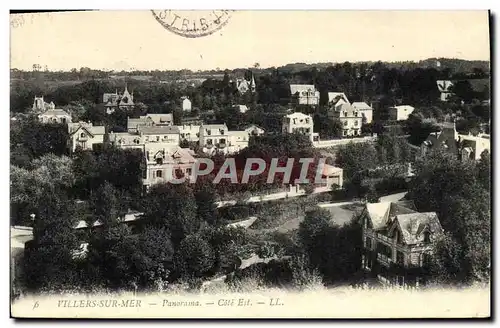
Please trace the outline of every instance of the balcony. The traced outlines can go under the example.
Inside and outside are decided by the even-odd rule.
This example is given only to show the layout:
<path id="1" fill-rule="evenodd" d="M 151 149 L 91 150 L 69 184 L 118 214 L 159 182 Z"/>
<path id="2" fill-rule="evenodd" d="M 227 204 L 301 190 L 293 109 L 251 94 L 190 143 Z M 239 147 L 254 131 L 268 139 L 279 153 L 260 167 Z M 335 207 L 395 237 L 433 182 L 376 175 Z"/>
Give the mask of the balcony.
<path id="1" fill-rule="evenodd" d="M 387 256 L 380 253 L 377 253 L 377 261 L 383 265 L 387 267 L 389 267 L 391 264 L 392 260 Z"/>
<path id="2" fill-rule="evenodd" d="M 386 236 L 382 234 L 378 233 L 377 236 L 378 239 L 386 242 L 392 245 L 394 243 L 393 239 Z"/>

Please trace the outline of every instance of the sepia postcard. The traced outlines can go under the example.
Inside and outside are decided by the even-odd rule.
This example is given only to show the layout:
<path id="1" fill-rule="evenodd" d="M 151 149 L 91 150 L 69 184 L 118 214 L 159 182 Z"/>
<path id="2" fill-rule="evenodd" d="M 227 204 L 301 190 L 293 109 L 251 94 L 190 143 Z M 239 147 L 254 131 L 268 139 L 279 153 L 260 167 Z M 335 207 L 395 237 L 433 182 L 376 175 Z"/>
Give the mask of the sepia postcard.
<path id="1" fill-rule="evenodd" d="M 362 319 L 421 318 L 491 318 L 491 107 L 490 12 L 484 11 L 273 11 L 156 9 L 135 11 L 98 11 L 10 12 L 10 264 L 11 318 L 26 318 L 297 318 Z"/>

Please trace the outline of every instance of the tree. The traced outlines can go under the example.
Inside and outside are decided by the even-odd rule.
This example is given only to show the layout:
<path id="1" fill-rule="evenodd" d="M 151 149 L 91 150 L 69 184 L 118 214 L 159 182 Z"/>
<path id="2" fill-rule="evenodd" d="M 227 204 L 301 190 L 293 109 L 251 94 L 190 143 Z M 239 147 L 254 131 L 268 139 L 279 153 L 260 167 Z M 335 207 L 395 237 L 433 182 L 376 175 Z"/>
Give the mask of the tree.
<path id="1" fill-rule="evenodd" d="M 30 214 L 43 204 L 41 200 L 45 194 L 59 192 L 68 193 L 73 186 L 74 180 L 71 164 L 71 159 L 65 156 L 61 157 L 52 154 L 48 154 L 32 161 L 27 169 L 11 166 L 10 180 L 11 204 L 12 205 L 11 212 L 14 223 L 20 224 L 27 223 Z"/>
<path id="2" fill-rule="evenodd" d="M 298 235 L 304 246 L 310 253 L 314 252 L 315 241 L 319 234 L 328 227 L 330 226 L 331 214 L 326 210 L 321 208 L 317 208 L 306 213 L 304 220 L 300 223 L 299 228 Z"/>
<path id="3" fill-rule="evenodd" d="M 26 280 L 30 289 L 38 291 L 42 290 L 54 290 L 73 289 L 80 284 L 76 264 L 74 257 L 74 251 L 78 249 L 79 245 L 77 237 L 74 229 L 75 221 L 72 211 L 72 206 L 66 194 L 58 190 L 51 191 L 53 192 L 43 193 L 40 197 L 40 206 L 34 210 L 35 219 L 33 230 L 33 240 L 27 250 L 25 268 Z"/>
<path id="4" fill-rule="evenodd" d="M 197 217 L 202 221 L 204 221 L 214 226 L 217 222 L 217 205 L 215 204 L 216 198 L 216 191 L 212 184 L 203 184 L 199 189 L 195 191 L 194 195 L 196 200 L 197 208 Z"/>
<path id="5" fill-rule="evenodd" d="M 446 239 L 443 245 L 444 249 L 451 249 L 457 243 L 461 246 L 461 250 L 451 254 L 454 265 L 446 264 L 451 260 L 445 257 L 437 260 L 441 268 L 449 267 L 446 276 L 455 276 L 459 280 L 454 282 L 464 283 L 489 277 L 491 222 L 491 209 L 489 191 L 479 182 L 477 177 L 475 163 L 471 161 L 460 161 L 455 156 L 441 152 L 434 152 L 428 155 L 425 160 L 417 161 L 415 168 L 416 175 L 410 186 L 409 195 L 414 202 L 420 212 L 436 211 L 444 230 L 449 233 L 450 238 Z M 456 276 L 454 266 L 460 262 L 460 275 Z"/>
<path id="6" fill-rule="evenodd" d="M 125 213 L 124 209 L 121 207 L 121 203 L 118 194 L 116 190 L 110 183 L 106 181 L 96 192 L 92 194 L 90 201 L 93 214 L 93 220 L 97 220 L 103 224 L 110 224 L 114 222 Z"/>
<path id="7" fill-rule="evenodd" d="M 159 184 L 152 187 L 145 199 L 144 203 L 145 212 L 144 216 L 145 220 L 153 226 L 166 228 L 170 233 L 172 242 L 177 246 L 185 236 L 195 233 L 200 227 L 200 221 L 196 216 L 197 212 L 196 201 L 194 197 L 193 192 L 188 184 Z"/>
<path id="8" fill-rule="evenodd" d="M 378 159 L 377 152 L 373 144 L 369 143 L 352 143 L 352 142 L 344 146 L 339 147 L 337 151 L 335 160 L 337 166 L 342 167 L 346 178 L 351 179 L 360 172 L 368 169 L 375 168 L 378 164 Z"/>
<path id="9" fill-rule="evenodd" d="M 178 270 L 188 277 L 197 278 L 203 277 L 213 266 L 215 261 L 214 252 L 210 244 L 199 235 L 197 234 L 186 236 L 180 244 L 177 254 L 177 266 Z"/>
<path id="10" fill-rule="evenodd" d="M 491 180 L 491 157 L 490 153 L 486 150 L 481 154 L 481 157 L 478 163 L 476 168 L 477 168 L 478 179 L 479 181 L 485 189 L 489 191 L 490 190 Z"/>

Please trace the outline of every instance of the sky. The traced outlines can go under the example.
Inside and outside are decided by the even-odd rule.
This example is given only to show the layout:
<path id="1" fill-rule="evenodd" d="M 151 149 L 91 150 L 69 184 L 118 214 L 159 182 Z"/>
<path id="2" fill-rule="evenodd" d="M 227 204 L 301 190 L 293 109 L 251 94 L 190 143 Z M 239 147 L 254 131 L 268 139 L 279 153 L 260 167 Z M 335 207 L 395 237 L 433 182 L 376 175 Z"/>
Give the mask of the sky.
<path id="1" fill-rule="evenodd" d="M 233 11 L 227 24 L 214 34 L 197 38 L 186 38 L 172 33 L 157 22 L 150 11 L 95 11 L 11 15 L 11 68 L 31 70 L 34 64 L 47 65 L 49 70 L 67 70 L 83 67 L 110 70 L 172 70 L 189 69 L 194 71 L 221 68 L 229 69 L 251 67 L 258 62 L 262 68 L 299 62 L 306 63 L 357 61 L 415 61 L 436 57 L 459 58 L 473 60 L 490 60 L 488 11 Z M 179 12 L 180 17 L 209 17 L 209 12 Z"/>

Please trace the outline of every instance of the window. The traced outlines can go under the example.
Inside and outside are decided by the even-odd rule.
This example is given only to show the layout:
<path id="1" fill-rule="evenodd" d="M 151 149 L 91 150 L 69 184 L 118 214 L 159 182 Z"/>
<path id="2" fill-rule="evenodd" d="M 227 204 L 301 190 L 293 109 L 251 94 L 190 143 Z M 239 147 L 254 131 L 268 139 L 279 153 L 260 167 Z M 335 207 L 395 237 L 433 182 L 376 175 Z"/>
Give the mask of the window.
<path id="1" fill-rule="evenodd" d="M 207 129 L 206 128 L 207 135 L 211 135 L 211 130 Z"/>
<path id="2" fill-rule="evenodd" d="M 430 235 L 429 231 L 425 231 L 424 234 L 424 242 L 426 243 L 430 243 Z"/>
<path id="3" fill-rule="evenodd" d="M 309 119 L 308 118 L 305 120 L 308 125 L 309 123 Z"/>
<path id="4" fill-rule="evenodd" d="M 192 169 L 190 168 L 186 168 L 186 173 L 187 175 L 191 175 Z"/>
<path id="5" fill-rule="evenodd" d="M 401 251 L 397 251 L 397 263 L 401 265 L 404 265 L 404 255 Z"/>
<path id="6" fill-rule="evenodd" d="M 161 178 L 162 176 L 162 170 L 157 170 L 156 172 L 156 176 L 157 178 Z"/>
<path id="7" fill-rule="evenodd" d="M 384 255 L 388 257 L 392 257 L 392 251 L 391 247 L 388 246 L 382 243 L 378 243 L 377 248 L 377 253 Z"/>
<path id="8" fill-rule="evenodd" d="M 226 139 L 220 139 L 220 141 L 218 141 L 222 144 L 225 144 L 226 143 Z"/>
<path id="9" fill-rule="evenodd" d="M 212 145 L 212 141 L 213 143 L 212 139 L 207 139 L 207 145 Z"/>
<path id="10" fill-rule="evenodd" d="M 220 129 L 220 134 L 223 135 L 224 135 L 224 130 L 222 129 Z"/>
<path id="11" fill-rule="evenodd" d="M 82 138 L 86 137 L 85 136 L 85 133 L 81 133 L 80 136 Z"/>
<path id="12" fill-rule="evenodd" d="M 343 124 L 345 126 L 349 125 L 348 124 L 348 121 L 344 121 Z"/>
<path id="13" fill-rule="evenodd" d="M 354 122 L 354 126 L 358 126 L 358 122 L 356 119 Z"/>
<path id="14" fill-rule="evenodd" d="M 163 158 L 156 158 L 156 164 L 160 164 L 159 165 L 163 164 Z"/>
<path id="15" fill-rule="evenodd" d="M 308 128 L 306 128 L 305 131 L 305 133 L 310 133 L 310 129 Z"/>
<path id="16" fill-rule="evenodd" d="M 347 130 L 343 130 L 343 136 L 347 136 L 348 131 Z"/>
<path id="17" fill-rule="evenodd" d="M 372 239 L 370 237 L 366 237 L 365 244 L 365 248 L 370 249 L 372 248 Z"/>
<path id="18" fill-rule="evenodd" d="M 344 116 L 347 117 L 348 116 L 347 112 L 344 112 Z"/>

